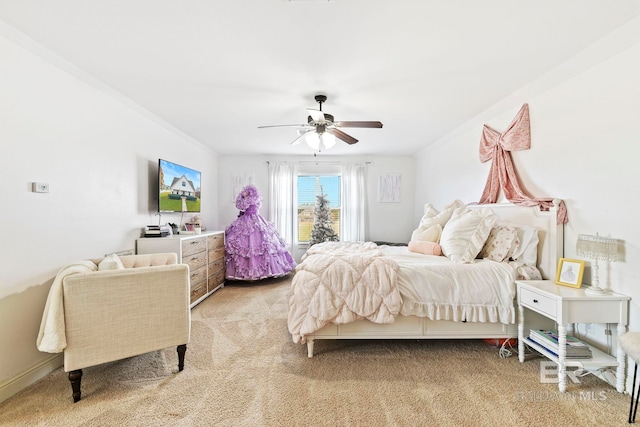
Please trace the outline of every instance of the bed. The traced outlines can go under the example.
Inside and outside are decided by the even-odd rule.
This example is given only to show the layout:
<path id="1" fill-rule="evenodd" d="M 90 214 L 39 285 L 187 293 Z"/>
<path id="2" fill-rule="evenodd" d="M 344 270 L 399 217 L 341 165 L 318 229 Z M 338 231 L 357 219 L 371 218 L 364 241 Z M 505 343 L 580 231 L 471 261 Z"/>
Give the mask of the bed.
<path id="1" fill-rule="evenodd" d="M 424 219 L 432 209 L 430 219 L 436 220 L 449 209 L 450 219 L 445 220 L 437 237 L 446 256 L 438 256 L 410 251 L 408 246 L 377 245 L 372 242 L 360 243 L 330 243 L 312 246 L 296 269 L 289 295 L 288 327 L 294 342 L 307 345 L 308 358 L 313 357 L 315 341 L 329 339 L 454 339 L 458 338 L 503 339 L 517 336 L 515 293 L 515 279 L 554 278 L 557 261 L 563 254 L 563 225 L 558 223 L 559 200 L 547 211 L 540 211 L 538 206 L 526 207 L 506 203 L 482 205 L 451 205 L 440 212 L 425 204 L 425 215 L 417 230 L 432 230 L 423 226 Z M 521 244 L 537 234 L 534 246 L 529 245 L 527 258 L 534 257 L 535 269 L 523 262 L 511 252 L 502 262 L 491 253 L 489 242 L 506 229 L 518 229 L 519 235 L 512 245 Z M 482 217 L 480 226 L 491 230 L 490 235 L 464 237 L 470 242 L 460 242 L 460 235 L 452 235 L 454 217 L 464 215 Z M 483 248 L 478 258 L 471 252 L 473 259 L 464 259 L 451 245 L 451 241 Z M 529 230 L 529 237 L 522 235 L 523 230 Z"/>

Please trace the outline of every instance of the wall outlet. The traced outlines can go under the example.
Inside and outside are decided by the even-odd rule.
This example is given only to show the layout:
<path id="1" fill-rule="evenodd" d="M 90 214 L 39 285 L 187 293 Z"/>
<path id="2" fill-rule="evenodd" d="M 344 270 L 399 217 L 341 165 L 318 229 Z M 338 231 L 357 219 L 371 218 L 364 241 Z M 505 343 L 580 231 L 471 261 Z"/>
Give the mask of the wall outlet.
<path id="1" fill-rule="evenodd" d="M 47 183 L 37 182 L 33 182 L 32 185 L 32 190 L 33 192 L 42 193 L 48 193 L 49 191 L 49 184 Z"/>

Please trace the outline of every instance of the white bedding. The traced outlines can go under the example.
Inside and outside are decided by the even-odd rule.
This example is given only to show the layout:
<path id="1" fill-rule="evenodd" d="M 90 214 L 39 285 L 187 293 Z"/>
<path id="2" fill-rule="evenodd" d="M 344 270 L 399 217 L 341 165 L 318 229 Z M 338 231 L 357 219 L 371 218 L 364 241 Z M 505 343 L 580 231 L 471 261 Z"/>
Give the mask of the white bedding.
<path id="1" fill-rule="evenodd" d="M 383 253 L 399 265 L 398 286 L 403 301 L 400 314 L 407 316 L 412 315 L 437 320 L 450 320 L 454 321 L 515 323 L 515 309 L 514 305 L 515 291 L 516 269 L 511 265 L 488 260 L 475 260 L 469 264 L 453 263 L 447 257 L 419 254 L 408 251 L 407 247 L 381 246 Z"/>
<path id="2" fill-rule="evenodd" d="M 305 343 L 306 337 L 329 323 L 344 324 L 364 318 L 379 324 L 394 323 L 396 315 L 424 317 L 434 320 L 501 323 L 514 325 L 516 317 L 514 303 L 517 272 L 515 264 L 478 259 L 466 264 L 453 262 L 447 257 L 421 254 L 410 252 L 407 247 L 389 246 L 377 246 L 372 243 L 347 243 L 327 242 L 311 248 L 296 269 L 289 295 L 288 327 L 294 342 Z"/>
<path id="3" fill-rule="evenodd" d="M 351 243 L 325 242 L 311 247 L 297 266 L 290 290 L 289 301 L 288 327 L 294 342 L 305 343 L 306 337 L 329 323 L 344 324 L 365 318 L 375 323 L 393 323 L 402 303 L 397 284 L 397 273 L 398 267 L 394 261 L 384 255 L 376 244 L 369 242 Z"/>

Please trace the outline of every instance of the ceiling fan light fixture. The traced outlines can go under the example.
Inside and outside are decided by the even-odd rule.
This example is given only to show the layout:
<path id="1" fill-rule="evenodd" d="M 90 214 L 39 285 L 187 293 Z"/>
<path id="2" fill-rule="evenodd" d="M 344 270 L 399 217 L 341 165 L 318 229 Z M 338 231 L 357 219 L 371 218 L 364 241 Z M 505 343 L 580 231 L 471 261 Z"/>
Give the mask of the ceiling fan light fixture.
<path id="1" fill-rule="evenodd" d="M 336 143 L 336 139 L 334 135 L 325 132 L 320 135 L 321 142 L 325 149 L 329 149 L 333 147 Z"/>
<path id="2" fill-rule="evenodd" d="M 318 151 L 320 147 L 320 136 L 318 133 L 314 132 L 308 132 L 305 138 L 307 145 L 315 151 Z"/>
<path id="3" fill-rule="evenodd" d="M 336 139 L 334 135 L 327 133 L 308 132 L 305 137 L 305 141 L 309 147 L 316 151 L 320 151 L 327 150 L 333 147 L 336 143 Z"/>

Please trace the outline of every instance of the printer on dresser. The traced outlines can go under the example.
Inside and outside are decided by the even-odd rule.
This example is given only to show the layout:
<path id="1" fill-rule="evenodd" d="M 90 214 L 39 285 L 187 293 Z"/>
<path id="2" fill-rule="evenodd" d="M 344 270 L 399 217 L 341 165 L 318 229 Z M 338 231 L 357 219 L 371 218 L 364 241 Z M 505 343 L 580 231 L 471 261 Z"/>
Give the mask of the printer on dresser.
<path id="1" fill-rule="evenodd" d="M 171 252 L 176 253 L 179 263 L 188 264 L 190 269 L 190 302 L 193 307 L 215 291 L 224 286 L 225 270 L 225 262 L 224 231 L 214 231 L 188 235 L 173 235 L 166 237 L 147 237 L 136 239 L 136 253 L 141 254 Z"/>

